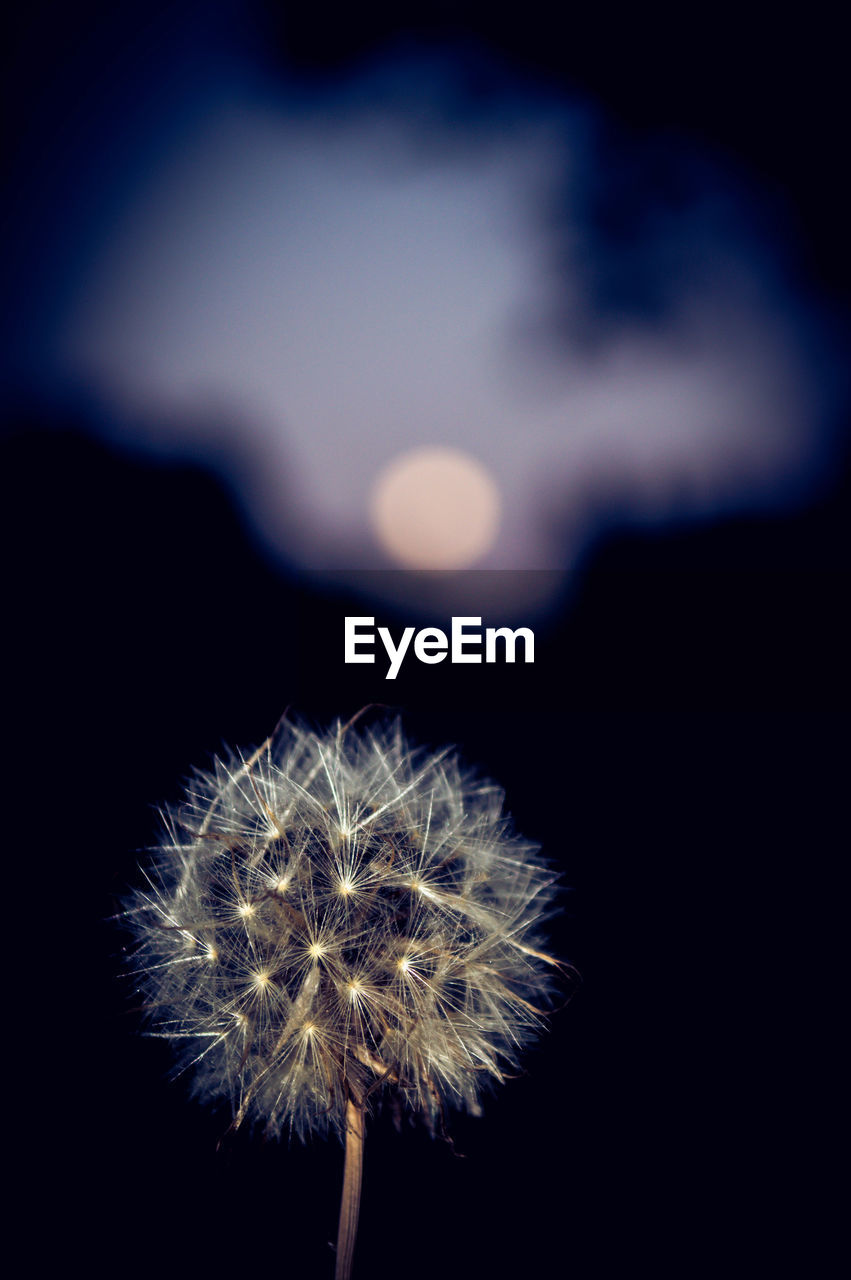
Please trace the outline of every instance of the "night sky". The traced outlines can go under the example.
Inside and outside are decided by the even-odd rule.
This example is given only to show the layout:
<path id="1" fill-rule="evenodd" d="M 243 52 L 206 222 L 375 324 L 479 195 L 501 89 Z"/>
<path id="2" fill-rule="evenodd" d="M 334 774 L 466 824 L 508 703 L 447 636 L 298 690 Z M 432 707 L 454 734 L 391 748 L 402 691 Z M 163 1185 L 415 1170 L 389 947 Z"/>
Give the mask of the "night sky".
<path id="1" fill-rule="evenodd" d="M 371 614 L 379 625 L 447 626 L 451 609 L 430 580 L 409 576 L 395 606 L 393 574 L 308 572 L 264 542 L 213 445 L 195 457 L 121 437 L 92 388 L 61 386 L 48 362 L 55 295 L 76 286 L 61 244 L 83 226 L 94 175 L 61 162 L 61 138 L 97 117 L 102 158 L 133 132 L 133 101 L 153 101 L 146 75 L 171 9 L 37 5 L 21 18 L 6 77 L 11 144 L 4 244 L 10 296 L 2 455 L 10 769 L 7 909 L 33 914 L 5 954 L 15 1089 L 7 1108 L 23 1139 L 11 1173 L 22 1195 L 30 1266 L 78 1265 L 90 1273 L 331 1276 L 342 1154 L 336 1143 L 264 1145 L 256 1136 L 225 1137 L 229 1115 L 200 1108 L 169 1075 L 169 1046 L 141 1037 L 114 913 L 157 831 L 155 806 L 178 799 L 182 778 L 223 746 L 257 745 L 287 708 L 321 725 L 375 703 L 400 713 L 410 738 L 435 748 L 450 743 L 503 787 L 518 830 L 541 844 L 564 884 L 549 941 L 579 972 L 520 1074 L 486 1100 L 484 1117 L 453 1120 L 454 1148 L 379 1117 L 369 1129 L 356 1277 L 562 1276 L 598 1280 L 638 1270 L 660 1277 L 833 1272 L 823 1218 L 830 1208 L 831 1101 L 840 870 L 847 855 L 848 415 L 842 372 L 849 286 L 848 203 L 837 174 L 844 135 L 839 39 L 825 5 L 783 21 L 747 5 L 607 7 L 561 13 L 535 3 L 507 15 L 482 4 L 304 8 L 267 3 L 253 18 L 257 58 L 301 95 L 338 95 L 365 60 L 451 46 L 482 68 L 480 92 L 450 110 L 488 115 L 504 75 L 594 104 L 607 121 L 599 152 L 611 159 L 586 183 L 589 290 L 602 323 L 626 314 L 651 324 L 665 304 L 658 257 L 639 253 L 648 202 L 678 204 L 664 139 L 718 158 L 756 195 L 751 208 L 818 351 L 812 364 L 832 390 L 817 406 L 820 465 L 802 490 L 692 519 L 643 520 L 616 494 L 570 576 L 536 570 L 550 604 L 528 620 L 537 637 L 535 666 L 423 666 L 410 657 L 393 683 L 382 666 L 343 665 L 343 617 Z M 174 6 L 174 48 L 207 47 L 220 12 Z M 471 570 L 453 581 L 451 600 L 514 597 L 513 575 Z"/>

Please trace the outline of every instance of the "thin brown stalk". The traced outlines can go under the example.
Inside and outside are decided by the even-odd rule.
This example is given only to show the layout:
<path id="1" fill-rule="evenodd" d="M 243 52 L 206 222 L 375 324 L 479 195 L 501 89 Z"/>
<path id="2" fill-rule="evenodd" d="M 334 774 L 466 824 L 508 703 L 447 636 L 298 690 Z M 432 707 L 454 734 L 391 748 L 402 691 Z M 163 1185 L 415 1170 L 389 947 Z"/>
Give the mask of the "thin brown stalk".
<path id="1" fill-rule="evenodd" d="M 345 1159 L 337 1244 L 335 1280 L 350 1280 L 359 1215 L 362 1178 L 364 1134 L 364 1110 L 349 1096 L 346 1109 L 346 1136 Z"/>

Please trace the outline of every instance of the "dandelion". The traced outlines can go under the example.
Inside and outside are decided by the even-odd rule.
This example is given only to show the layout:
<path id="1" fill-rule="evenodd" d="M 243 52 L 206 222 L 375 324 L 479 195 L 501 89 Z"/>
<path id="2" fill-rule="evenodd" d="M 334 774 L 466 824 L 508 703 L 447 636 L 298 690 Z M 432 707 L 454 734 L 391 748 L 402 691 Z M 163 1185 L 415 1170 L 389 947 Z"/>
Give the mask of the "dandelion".
<path id="1" fill-rule="evenodd" d="M 164 812 L 164 837 L 125 915 L 137 940 L 133 970 L 151 1019 L 151 1034 L 173 1040 L 201 1098 L 229 1098 L 236 1126 L 258 1122 L 273 1136 L 334 1131 L 345 1138 L 346 1156 L 337 1253 L 337 1280 L 349 1277 L 358 1215 L 365 1116 L 383 1101 L 422 1117 L 432 1132 L 445 1133 L 445 1112 L 454 1106 L 479 1115 L 482 1090 L 515 1066 L 519 1049 L 540 1029 L 553 960 L 541 950 L 538 928 L 551 901 L 553 879 L 532 844 L 516 835 L 503 811 L 503 791 L 462 768 L 450 748 L 433 755 L 410 747 L 398 723 L 365 731 L 339 723 L 324 733 L 286 721 L 253 755 L 235 754 L 194 775 L 182 803 Z"/>

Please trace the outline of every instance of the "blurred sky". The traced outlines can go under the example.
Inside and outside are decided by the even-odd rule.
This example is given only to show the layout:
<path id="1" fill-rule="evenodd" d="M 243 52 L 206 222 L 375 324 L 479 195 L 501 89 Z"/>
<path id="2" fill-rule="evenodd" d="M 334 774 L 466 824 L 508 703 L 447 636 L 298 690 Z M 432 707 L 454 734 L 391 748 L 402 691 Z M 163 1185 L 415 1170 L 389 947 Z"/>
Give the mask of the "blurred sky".
<path id="1" fill-rule="evenodd" d="M 753 63 L 754 101 L 744 102 L 735 52 L 717 64 L 727 79 L 706 78 L 719 35 L 702 33 L 700 50 L 669 24 L 664 48 L 649 27 L 628 63 L 629 26 L 609 38 L 616 77 L 608 84 L 587 18 L 575 54 L 558 26 L 541 29 L 537 9 L 517 36 L 473 5 L 431 15 L 370 8 L 358 21 L 333 8 L 324 27 L 294 6 L 183 3 L 112 11 L 94 6 L 72 21 L 47 5 L 23 22 L 14 60 L 13 115 L 19 125 L 6 237 L 15 320 L 6 349 L 13 398 L 55 407 L 83 403 L 92 429 L 163 457 L 197 457 L 218 467 L 261 535 L 285 562 L 307 569 L 348 570 L 418 564 L 397 549 L 422 545 L 424 566 L 567 570 L 613 518 L 655 523 L 787 505 L 823 486 L 838 449 L 844 392 L 838 358 L 843 322 L 808 245 L 799 203 L 764 169 L 775 142 L 748 163 L 724 135 L 738 112 L 745 150 L 774 73 Z M 389 536 L 377 508 L 384 476 L 432 447 L 449 447 L 497 498 L 493 535 L 428 559 L 475 501 L 455 473 L 423 475 L 420 502 L 399 501 Z M 688 71 L 716 97 L 714 138 L 684 86 Z M 745 23 L 733 43 L 745 48 L 754 31 Z"/>

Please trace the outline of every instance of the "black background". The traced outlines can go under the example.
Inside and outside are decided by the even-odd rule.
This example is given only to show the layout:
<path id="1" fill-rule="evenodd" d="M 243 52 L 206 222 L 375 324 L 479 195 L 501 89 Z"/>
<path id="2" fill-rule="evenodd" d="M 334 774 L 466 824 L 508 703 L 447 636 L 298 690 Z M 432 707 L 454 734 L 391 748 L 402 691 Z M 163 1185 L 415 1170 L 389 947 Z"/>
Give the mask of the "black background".
<path id="1" fill-rule="evenodd" d="M 357 1275 L 610 1277 L 637 1269 L 661 1276 L 833 1272 L 823 1219 L 831 1207 L 833 1031 L 841 1011 L 832 994 L 847 830 L 847 452 L 815 497 L 787 512 L 649 533 L 625 526 L 597 545 L 550 619 L 538 623 L 535 667 L 425 667 L 410 660 L 392 684 L 377 667 L 343 665 L 342 617 L 368 613 L 396 628 L 426 619 L 282 570 L 257 546 L 217 480 L 199 467 L 161 467 L 90 438 L 85 404 L 53 414 L 19 402 L 7 414 L 2 485 L 8 579 L 7 739 L 12 756 L 7 855 L 7 1007 L 15 1088 L 7 1105 L 25 1134 L 18 1174 L 32 1265 L 76 1264 L 93 1273 L 331 1275 L 342 1155 L 336 1145 L 273 1146 L 240 1136 L 220 1145 L 228 1117 L 202 1110 L 168 1079 L 168 1046 L 141 1038 L 120 971 L 123 936 L 109 918 L 157 828 L 152 804 L 177 798 L 181 778 L 220 746 L 258 743 L 287 706 L 321 724 L 378 702 L 401 712 L 411 739 L 439 747 L 448 741 L 504 786 L 517 824 L 562 870 L 564 887 L 551 948 L 576 966 L 583 980 L 525 1062 L 526 1072 L 489 1098 L 483 1119 L 454 1121 L 455 1151 L 413 1129 L 398 1136 L 382 1118 L 369 1131 Z M 762 181 L 776 222 L 796 230 L 789 270 L 840 313 L 848 293 L 847 220 L 835 175 L 843 130 L 836 33 L 817 6 L 786 24 L 751 7 L 600 9 L 560 14 L 534 4 L 506 17 L 473 5 L 311 16 L 302 6 L 268 10 L 267 49 L 307 77 L 332 78 L 387 39 L 462 39 L 501 50 L 544 79 L 596 95 L 613 111 L 613 149 L 630 151 L 661 126 L 725 150 Z M 49 70 L 100 11 L 45 9 L 42 33 L 25 24 L 27 56 Z M 13 82 L 13 117 L 47 92 L 21 77 Z"/>

